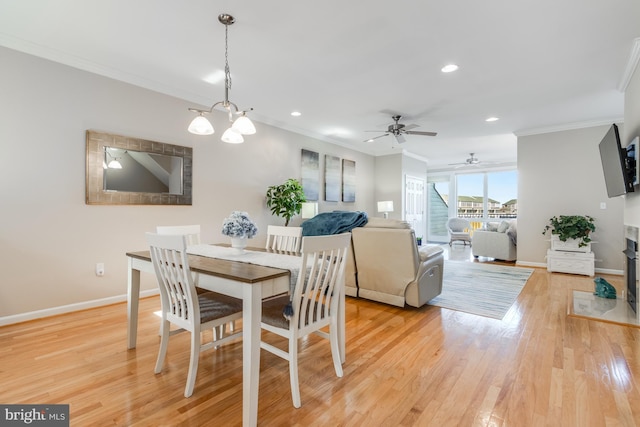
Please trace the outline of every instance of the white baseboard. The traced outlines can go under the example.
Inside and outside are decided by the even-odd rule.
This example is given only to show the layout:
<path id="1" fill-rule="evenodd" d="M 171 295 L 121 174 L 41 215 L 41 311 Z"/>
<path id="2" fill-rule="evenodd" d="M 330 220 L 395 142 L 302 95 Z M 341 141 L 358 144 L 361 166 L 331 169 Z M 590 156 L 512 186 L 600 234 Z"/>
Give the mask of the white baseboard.
<path id="1" fill-rule="evenodd" d="M 599 268 L 595 268 L 595 272 L 597 273 L 614 275 L 618 275 L 622 276 L 624 275 L 624 271 L 623 270 L 605 269 Z"/>
<path id="2" fill-rule="evenodd" d="M 534 267 L 547 268 L 547 264 L 545 263 L 539 263 L 535 262 L 523 261 L 517 260 L 516 263 L 517 266 L 526 267 Z"/>
<path id="3" fill-rule="evenodd" d="M 516 266 L 527 267 L 532 267 L 547 268 L 547 264 L 545 263 L 532 262 L 526 261 L 521 261 L 520 260 L 516 261 Z M 622 270 L 595 268 L 596 273 L 604 274 L 617 275 L 623 276 L 625 274 Z"/>
<path id="4" fill-rule="evenodd" d="M 8 316 L 0 317 L 0 326 L 8 325 L 66 313 L 88 309 L 112 304 L 122 302 L 127 300 L 126 294 L 101 299 L 72 304 L 35 311 Z M 160 290 L 156 289 L 145 290 L 140 292 L 140 298 L 158 294 Z"/>

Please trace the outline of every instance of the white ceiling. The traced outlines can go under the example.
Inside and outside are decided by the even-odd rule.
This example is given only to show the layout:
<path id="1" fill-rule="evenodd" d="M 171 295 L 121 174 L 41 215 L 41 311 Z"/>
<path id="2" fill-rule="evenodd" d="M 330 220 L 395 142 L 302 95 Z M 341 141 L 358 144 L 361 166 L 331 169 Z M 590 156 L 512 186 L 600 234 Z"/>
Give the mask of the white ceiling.
<path id="1" fill-rule="evenodd" d="M 364 140 L 376 134 L 364 130 L 386 130 L 394 113 L 404 116 L 400 123 L 420 125 L 417 131 L 438 131 L 437 137 L 409 136 L 401 148 L 427 159 L 432 168 L 465 160 L 471 151 L 482 161 L 515 161 L 516 147 L 514 134 L 613 122 L 623 117 L 623 94 L 619 89 L 636 38 L 640 37 L 640 1 L 540 0 L 536 1 L 402 0 L 317 1 L 203 0 L 0 0 L 0 44 L 5 46 L 191 101 L 207 107 L 224 98 L 224 83 L 210 84 L 203 79 L 224 68 L 224 27 L 216 18 L 221 13 L 233 14 L 237 22 L 229 28 L 229 62 L 233 86 L 229 98 L 242 109 L 253 107 L 252 119 L 378 155 L 399 150 L 391 135 L 365 144 Z M 440 72 L 441 66 L 456 62 L 461 69 L 448 75 Z M 176 111 L 176 120 L 190 121 L 189 111 Z M 490 115 L 501 118 L 495 123 L 484 122 Z M 291 117 L 293 109 L 302 112 L 302 117 Z M 245 138 L 249 144 L 260 135 Z"/>

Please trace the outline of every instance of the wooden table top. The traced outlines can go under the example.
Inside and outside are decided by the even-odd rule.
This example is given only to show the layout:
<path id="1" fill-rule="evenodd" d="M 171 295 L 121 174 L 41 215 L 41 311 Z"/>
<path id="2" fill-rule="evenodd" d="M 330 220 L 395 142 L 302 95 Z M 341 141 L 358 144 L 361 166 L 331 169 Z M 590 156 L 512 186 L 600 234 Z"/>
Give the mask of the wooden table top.
<path id="1" fill-rule="evenodd" d="M 255 283 L 290 275 L 289 270 L 246 263 L 238 261 L 220 259 L 188 254 L 191 271 L 229 279 L 247 283 Z M 128 252 L 125 254 L 129 257 L 151 262 L 150 251 L 145 251 Z M 248 248 L 248 250 L 265 251 L 264 248 Z"/>

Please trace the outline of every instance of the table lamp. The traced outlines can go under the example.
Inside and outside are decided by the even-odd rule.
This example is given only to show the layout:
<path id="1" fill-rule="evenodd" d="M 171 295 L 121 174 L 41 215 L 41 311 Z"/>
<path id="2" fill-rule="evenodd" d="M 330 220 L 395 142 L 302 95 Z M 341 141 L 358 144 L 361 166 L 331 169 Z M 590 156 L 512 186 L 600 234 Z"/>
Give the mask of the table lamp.
<path id="1" fill-rule="evenodd" d="M 312 218 L 317 215 L 318 211 L 318 203 L 314 202 L 303 202 L 302 205 L 301 212 L 301 216 L 303 219 L 307 219 Z"/>
<path id="2" fill-rule="evenodd" d="M 379 213 L 382 212 L 384 213 L 384 218 L 388 218 L 388 214 L 389 212 L 393 212 L 393 201 L 378 201 L 377 204 L 377 209 Z"/>

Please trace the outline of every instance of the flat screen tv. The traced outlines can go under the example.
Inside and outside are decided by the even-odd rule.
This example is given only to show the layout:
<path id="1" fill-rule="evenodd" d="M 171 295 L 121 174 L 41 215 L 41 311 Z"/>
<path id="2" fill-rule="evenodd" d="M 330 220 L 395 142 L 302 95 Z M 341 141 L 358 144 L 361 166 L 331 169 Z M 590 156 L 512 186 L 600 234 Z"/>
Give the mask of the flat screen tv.
<path id="1" fill-rule="evenodd" d="M 610 198 L 622 195 L 634 191 L 633 178 L 633 173 L 628 166 L 627 155 L 627 150 L 623 150 L 621 145 L 619 133 L 617 125 L 613 124 L 599 144 L 599 148 L 604 175 L 608 197 Z"/>

